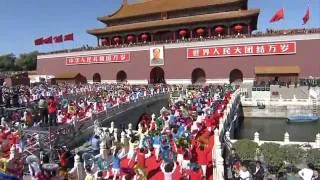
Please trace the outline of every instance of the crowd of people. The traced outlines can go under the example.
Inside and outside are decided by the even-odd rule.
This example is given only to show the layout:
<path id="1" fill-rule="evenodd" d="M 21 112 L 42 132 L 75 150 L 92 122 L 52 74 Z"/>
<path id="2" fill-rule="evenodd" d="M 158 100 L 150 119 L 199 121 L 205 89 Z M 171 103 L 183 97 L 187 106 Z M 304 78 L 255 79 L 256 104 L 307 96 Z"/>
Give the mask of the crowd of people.
<path id="1" fill-rule="evenodd" d="M 24 129 L 35 126 L 55 126 L 60 124 L 71 123 L 91 116 L 93 112 L 97 112 L 115 107 L 122 103 L 135 102 L 142 96 L 150 96 L 163 93 L 177 88 L 186 95 L 177 99 L 170 99 L 169 105 L 160 109 L 160 116 L 147 114 L 141 118 L 138 130 L 129 129 L 122 129 L 117 134 L 114 126 L 96 131 L 90 141 L 91 151 L 83 153 L 73 152 L 66 147 L 56 149 L 59 171 L 47 169 L 45 164 L 50 163 L 50 159 L 41 149 L 39 157 L 26 158 L 31 178 L 36 180 L 57 179 L 75 179 L 79 180 L 104 179 L 163 179 L 167 180 L 176 179 L 211 179 L 213 174 L 212 169 L 215 164 L 212 155 L 212 150 L 214 143 L 214 130 L 218 128 L 219 122 L 230 99 L 233 91 L 231 86 L 204 86 L 192 90 L 187 88 L 167 86 L 136 86 L 115 84 L 73 85 L 50 86 L 42 84 L 34 87 L 17 87 L 16 91 L 4 85 L 2 89 L 3 105 L 6 109 L 5 93 L 17 92 L 19 98 L 26 97 L 26 102 L 20 101 L 16 107 L 25 107 L 36 106 L 37 111 L 29 111 L 25 109 L 22 118 L 11 119 L 1 118 L 0 135 L 0 152 L 2 157 L 18 163 L 19 157 L 10 154 L 22 153 L 28 140 L 24 139 Z M 230 161 L 232 177 L 240 180 L 252 178 L 258 180 L 265 178 L 265 170 L 261 163 L 257 160 L 255 169 L 248 168 L 233 151 Z M 309 177 L 311 171 L 303 169 L 298 173 L 302 178 Z M 22 168 L 13 172 L 17 177 L 22 177 Z M 317 180 L 318 176 L 317 171 L 312 171 L 312 180 Z M 24 128 L 17 128 L 16 123 L 22 124 Z"/>
<path id="2" fill-rule="evenodd" d="M 136 101 L 143 96 L 150 96 L 162 93 L 168 90 L 168 87 L 160 86 L 134 86 L 114 84 L 78 85 L 72 85 L 68 84 L 57 86 L 50 86 L 45 84 L 29 87 L 25 86 L 9 87 L 5 83 L 1 88 L 1 109 L 0 142 L 0 149 L 1 157 L 8 158 L 10 153 L 10 147 L 16 144 L 21 153 L 27 145 L 34 143 L 24 135 L 24 130 L 33 127 L 41 127 L 54 126 L 71 123 L 75 123 L 92 116 L 92 112 L 98 112 L 121 105 L 121 104 Z"/>
<path id="3" fill-rule="evenodd" d="M 119 85 L 76 85 L 50 86 L 42 84 L 40 85 L 31 87 L 21 86 L 12 88 L 5 85 L 2 87 L 0 92 L 1 98 L 0 102 L 3 106 L 2 110 L 12 108 L 18 109 L 16 111 L 12 110 L 10 114 L 2 112 L 2 116 L 6 118 L 7 121 L 14 122 L 24 121 L 26 126 L 31 126 L 35 123 L 49 124 L 53 125 L 70 122 L 73 116 L 78 119 L 82 119 L 86 117 L 90 117 L 93 111 L 99 112 L 126 102 L 136 101 L 139 97 L 157 94 L 165 91 L 164 87 L 133 86 Z M 20 108 L 26 108 L 36 110 L 36 112 L 31 112 L 27 110 L 21 111 Z"/>
<path id="4" fill-rule="evenodd" d="M 119 178 L 126 179 L 147 179 L 158 178 L 167 180 L 180 178 L 191 179 L 207 179 L 212 178 L 212 170 L 207 168 L 215 165 L 212 159 L 212 148 L 214 143 L 213 136 L 215 127 L 217 129 L 218 122 L 231 97 L 232 91 L 222 87 L 208 87 L 193 91 L 188 91 L 187 95 L 184 99 L 180 99 L 175 101 L 170 101 L 169 106 L 160 110 L 160 116 L 150 115 L 143 116 L 141 120 L 137 131 L 131 130 L 124 130 L 121 134 L 121 138 L 114 134 L 115 129 L 112 127 L 94 135 L 91 140 L 92 153 L 84 155 L 76 154 L 72 160 L 75 163 L 73 167 L 68 166 L 70 160 L 69 156 L 63 154 L 68 151 L 61 151 L 60 156 L 60 174 L 54 172 L 54 176 L 67 179 L 107 179 L 111 178 L 115 179 Z M 34 179 L 47 178 L 53 174 L 42 171 L 40 165 L 36 173 L 32 172 Z"/>

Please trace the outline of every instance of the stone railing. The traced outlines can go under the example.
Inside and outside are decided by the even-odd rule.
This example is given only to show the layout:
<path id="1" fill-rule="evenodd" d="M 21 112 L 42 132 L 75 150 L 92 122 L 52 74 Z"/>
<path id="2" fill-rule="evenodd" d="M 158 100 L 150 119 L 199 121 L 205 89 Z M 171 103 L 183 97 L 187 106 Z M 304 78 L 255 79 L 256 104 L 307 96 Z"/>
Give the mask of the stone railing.
<path id="1" fill-rule="evenodd" d="M 219 128 L 215 129 L 214 136 L 214 142 L 215 142 L 214 146 L 212 150 L 212 154 L 213 162 L 215 162 L 215 166 L 213 168 L 213 176 L 217 179 L 224 179 L 224 163 L 223 152 L 224 148 L 229 148 L 224 146 L 230 144 L 225 142 L 225 133 L 232 125 L 237 118 L 237 112 L 239 107 L 240 99 L 240 91 L 238 88 L 231 96 L 231 98 L 225 110 L 223 115 L 219 120 Z"/>
<path id="2" fill-rule="evenodd" d="M 264 143 L 276 143 L 282 145 L 298 145 L 302 147 L 303 148 L 304 146 L 314 148 L 320 148 L 320 133 L 317 134 L 314 142 L 304 142 L 290 141 L 290 136 L 288 132 L 287 131 L 284 135 L 284 140 L 282 141 L 268 141 L 260 140 L 259 134 L 260 133 L 256 132 L 254 134 L 254 139 L 253 141 L 257 143 L 259 146 L 263 144 Z M 228 142 L 234 143 L 238 141 L 235 139 L 230 139 L 230 132 L 227 132 L 226 134 L 226 138 L 230 141 Z M 232 146 L 232 144 L 228 144 L 231 146 Z"/>
<path id="3" fill-rule="evenodd" d="M 262 99 L 244 98 L 245 97 L 241 98 L 242 104 L 245 106 L 256 106 L 259 104 L 257 103 L 262 103 L 266 106 L 312 106 L 314 101 L 315 102 L 318 104 L 316 105 L 320 105 L 320 99 L 317 100 L 313 99 L 295 99 L 297 98 L 289 99 L 282 99 L 281 97 L 278 99 Z"/>
<path id="4" fill-rule="evenodd" d="M 158 94 L 150 95 L 149 95 L 141 97 L 135 101 L 122 103 L 117 105 L 113 107 L 100 112 L 93 112 L 91 117 L 87 117 L 78 121 L 81 123 L 82 127 L 81 129 L 84 129 L 88 127 L 93 125 L 94 122 L 98 120 L 100 122 L 102 122 L 107 119 L 114 116 L 126 111 L 130 109 L 132 109 L 147 103 L 155 101 L 160 100 L 166 97 L 171 92 L 167 92 Z"/>

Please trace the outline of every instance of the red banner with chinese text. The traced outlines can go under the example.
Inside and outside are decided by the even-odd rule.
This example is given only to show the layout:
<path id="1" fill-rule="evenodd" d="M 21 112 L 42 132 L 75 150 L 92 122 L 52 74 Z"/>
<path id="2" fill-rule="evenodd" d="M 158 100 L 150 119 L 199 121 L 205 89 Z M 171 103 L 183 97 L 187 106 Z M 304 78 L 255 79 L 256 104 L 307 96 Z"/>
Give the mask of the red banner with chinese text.
<path id="1" fill-rule="evenodd" d="M 187 58 L 191 59 L 202 58 L 206 58 L 225 57 L 248 56 L 261 56 L 270 55 L 291 54 L 295 54 L 296 52 L 296 42 L 280 42 L 278 43 L 270 43 L 250 44 L 234 45 L 222 46 L 204 47 L 192 48 L 188 48 L 187 51 Z"/>
<path id="2" fill-rule="evenodd" d="M 66 60 L 66 65 L 76 65 L 93 64 L 112 63 L 118 63 L 129 62 L 130 60 L 130 53 L 118 53 L 114 54 L 111 54 L 97 55 L 73 57 L 67 57 Z"/>

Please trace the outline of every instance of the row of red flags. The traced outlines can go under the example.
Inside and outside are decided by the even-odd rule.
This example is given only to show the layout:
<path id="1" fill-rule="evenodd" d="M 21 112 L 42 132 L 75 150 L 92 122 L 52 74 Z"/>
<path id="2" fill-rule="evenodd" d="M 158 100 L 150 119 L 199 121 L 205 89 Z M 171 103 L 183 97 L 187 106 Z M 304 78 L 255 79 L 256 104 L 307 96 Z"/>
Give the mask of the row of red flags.
<path id="1" fill-rule="evenodd" d="M 59 35 L 55 36 L 51 36 L 44 38 L 42 37 L 34 40 L 34 44 L 36 45 L 40 45 L 56 43 L 61 43 L 65 41 L 73 41 L 74 39 L 73 33 L 69 33 L 71 34 Z"/>
<path id="2" fill-rule="evenodd" d="M 271 18 L 270 23 L 276 22 L 282 20 L 280 19 L 284 19 L 285 15 L 285 10 L 286 9 L 282 8 L 281 9 L 277 11 L 273 17 Z M 309 21 L 310 17 L 310 11 L 309 7 L 308 7 L 306 12 L 303 18 L 302 17 L 303 23 L 303 25 L 307 23 Z"/>

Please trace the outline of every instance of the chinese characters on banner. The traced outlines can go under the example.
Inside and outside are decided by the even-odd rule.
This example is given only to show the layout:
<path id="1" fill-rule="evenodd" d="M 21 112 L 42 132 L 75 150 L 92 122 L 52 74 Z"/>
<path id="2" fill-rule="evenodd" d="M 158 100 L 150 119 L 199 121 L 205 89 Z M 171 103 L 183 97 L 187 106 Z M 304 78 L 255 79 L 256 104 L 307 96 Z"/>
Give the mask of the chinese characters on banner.
<path id="1" fill-rule="evenodd" d="M 187 58 L 191 59 L 212 57 L 214 58 L 217 57 L 222 57 L 243 56 L 262 56 L 267 55 L 288 54 L 295 54 L 296 52 L 296 42 L 281 42 L 277 43 L 272 43 L 250 44 L 237 45 L 221 46 L 206 47 L 192 48 L 188 48 L 187 51 Z"/>
<path id="2" fill-rule="evenodd" d="M 92 64 L 111 63 L 118 63 L 129 62 L 130 60 L 130 53 L 119 53 L 115 54 L 111 54 L 97 55 L 73 57 L 67 57 L 66 60 L 66 65 L 75 65 Z"/>

